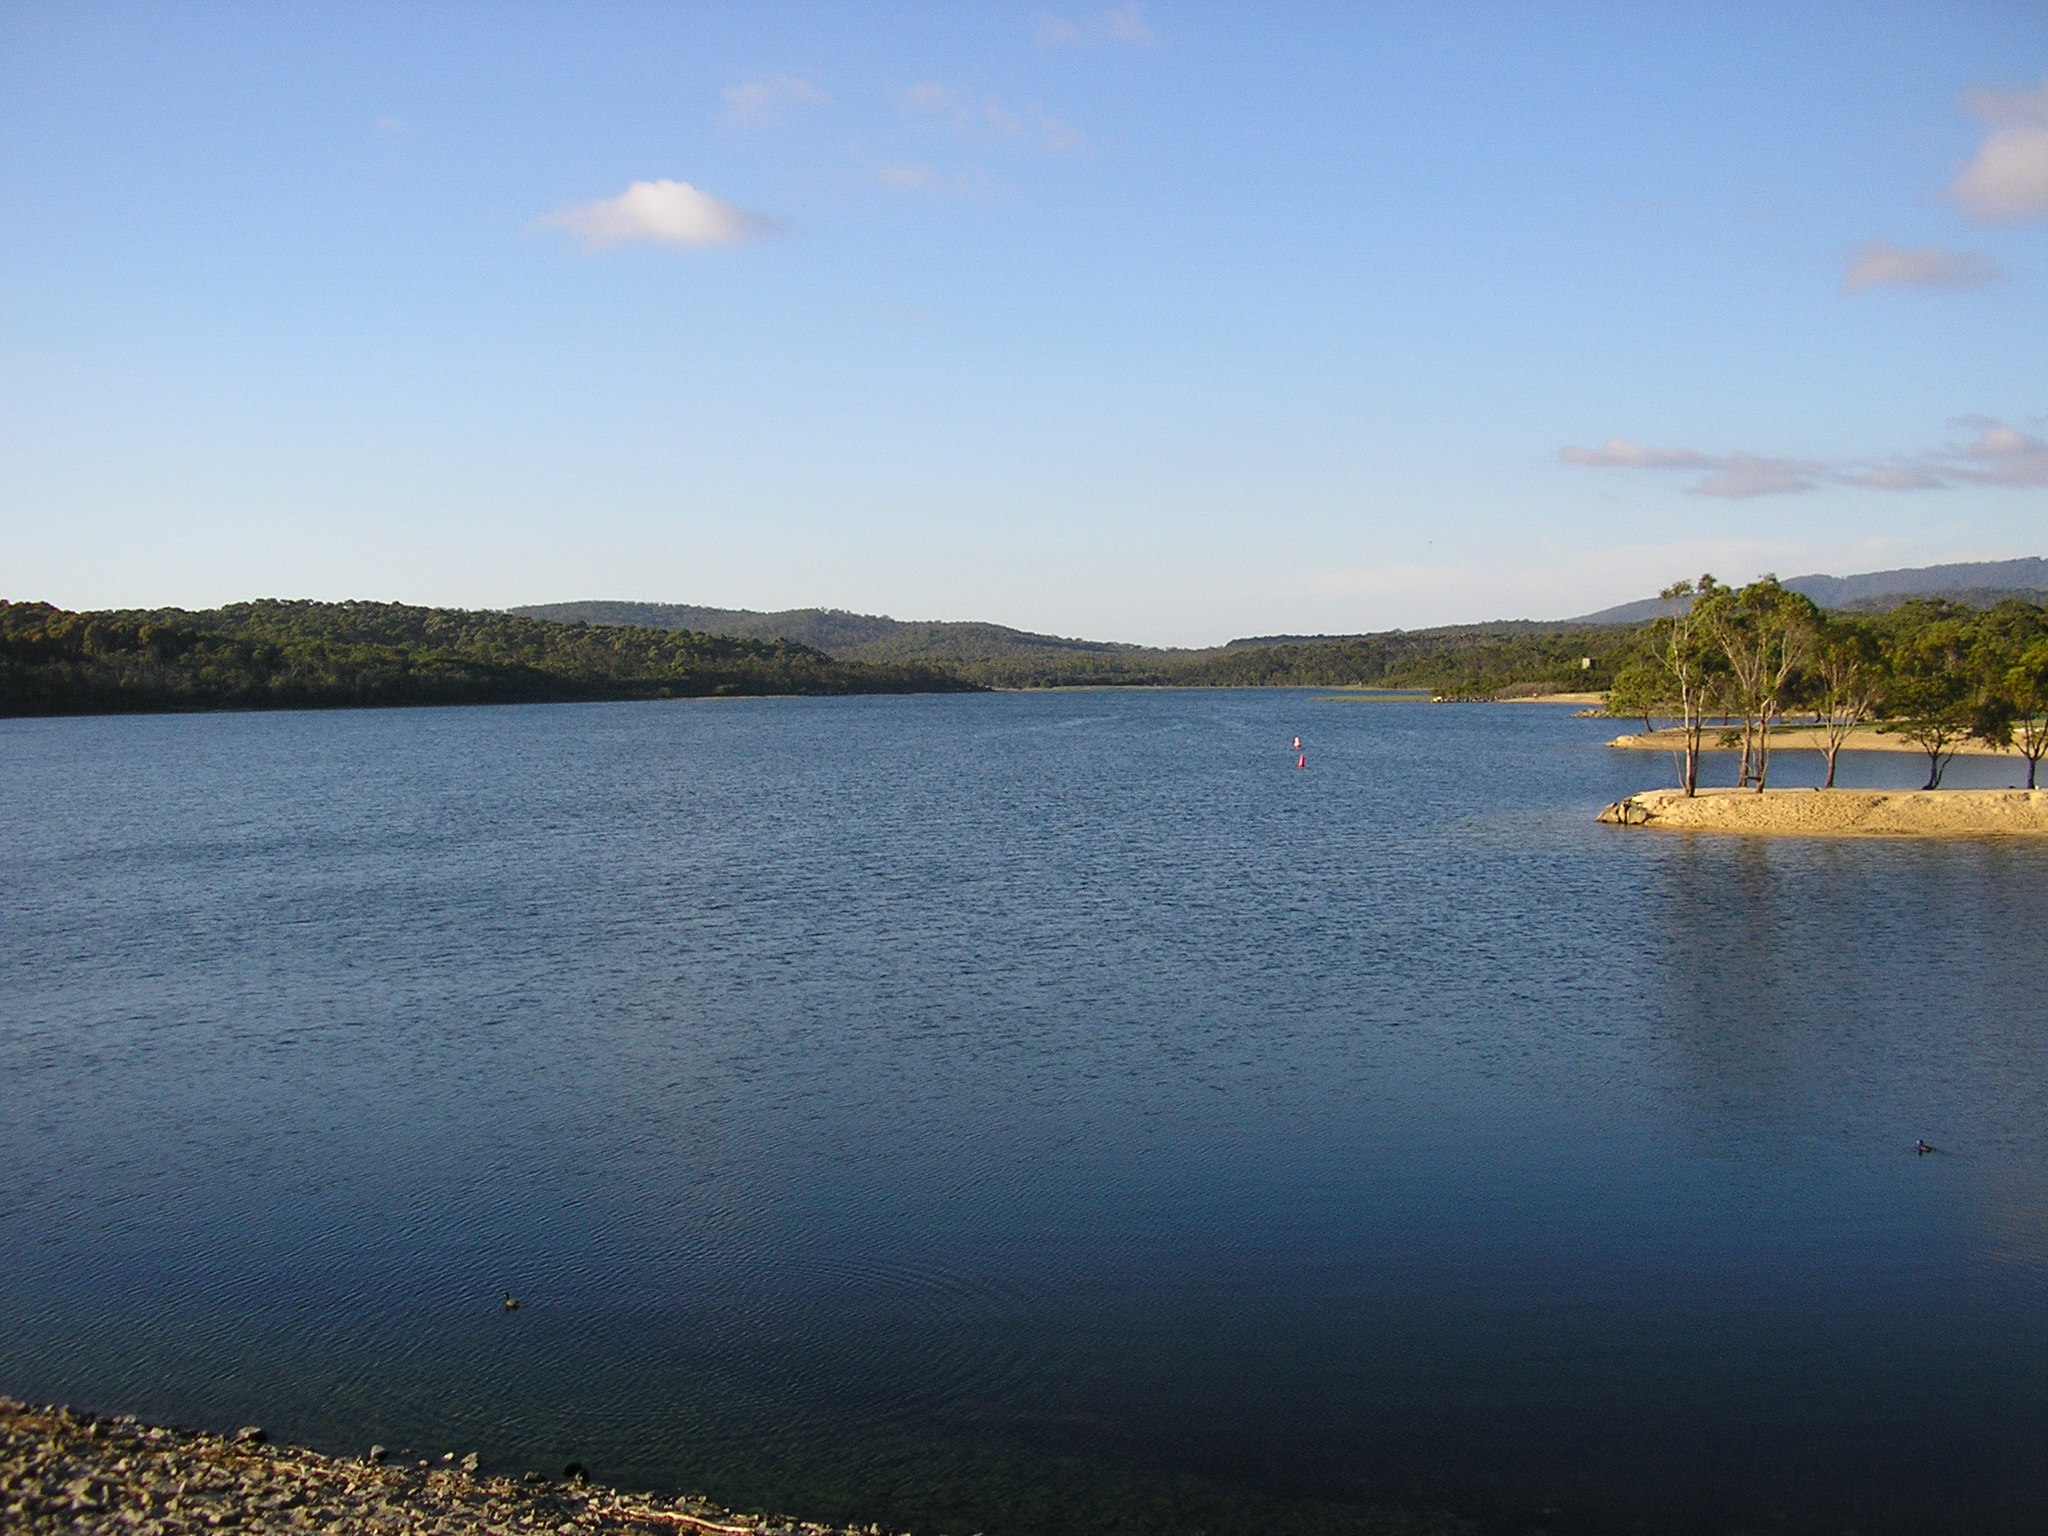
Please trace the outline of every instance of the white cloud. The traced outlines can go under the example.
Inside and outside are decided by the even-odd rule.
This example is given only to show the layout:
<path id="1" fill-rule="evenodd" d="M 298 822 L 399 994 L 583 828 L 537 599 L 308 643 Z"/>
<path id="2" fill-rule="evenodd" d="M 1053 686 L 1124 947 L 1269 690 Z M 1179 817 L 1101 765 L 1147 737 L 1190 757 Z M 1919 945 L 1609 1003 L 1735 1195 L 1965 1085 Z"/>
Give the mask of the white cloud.
<path id="1" fill-rule="evenodd" d="M 725 119 L 736 126 L 758 128 L 781 126 L 787 119 L 789 109 L 799 106 L 825 104 L 830 97 L 809 80 L 787 75 L 766 76 L 727 87 L 722 93 Z"/>
<path id="2" fill-rule="evenodd" d="M 1144 18 L 1140 6 L 1133 1 L 1104 10 L 1093 22 L 1078 24 L 1046 11 L 1034 12 L 1033 17 L 1036 38 L 1043 45 L 1073 45 L 1104 41 L 1143 46 L 1155 44 L 1158 38 Z"/>
<path id="3" fill-rule="evenodd" d="M 935 167 L 923 163 L 892 162 L 876 167 L 875 178 L 880 185 L 905 189 L 932 189 L 941 186 L 945 178 Z"/>
<path id="4" fill-rule="evenodd" d="M 748 212 L 684 182 L 665 179 L 633 182 L 617 197 L 569 207 L 547 216 L 543 223 L 581 236 L 587 249 L 596 250 L 632 240 L 681 248 L 736 244 L 773 230 L 776 222 L 762 215 Z"/>
<path id="5" fill-rule="evenodd" d="M 1901 247 L 1881 239 L 1872 239 L 1857 247 L 1844 274 L 1841 287 L 1848 295 L 1883 286 L 1952 290 L 1980 288 L 2001 280 L 2005 274 L 1993 259 L 1978 253 L 1949 251 L 1938 247 Z"/>
<path id="6" fill-rule="evenodd" d="M 1089 139 L 1081 130 L 1034 105 L 1026 108 L 1026 116 L 1031 130 L 1041 148 L 1054 153 L 1086 150 L 1089 146 Z"/>
<path id="7" fill-rule="evenodd" d="M 1896 490 L 1935 489 L 1944 487 L 1946 483 L 1931 470 L 1912 464 L 1890 464 L 1858 472 L 1845 472 L 1837 477 L 1842 483 L 1875 489 Z"/>
<path id="8" fill-rule="evenodd" d="M 1134 2 L 1114 7 L 1102 13 L 1102 23 L 1107 36 L 1121 42 L 1144 45 L 1156 43 L 1156 36 L 1144 19 L 1139 6 Z"/>
<path id="9" fill-rule="evenodd" d="M 2048 487 L 2048 442 L 1992 418 L 1966 418 L 1956 424 L 1978 429 L 1972 442 L 1881 461 L 1825 461 L 1763 456 L 1741 451 L 1716 454 L 1688 448 L 1644 448 L 1624 439 L 1611 439 L 1600 449 L 1567 447 L 1559 451 L 1561 460 L 1579 467 L 1703 471 L 1705 476 L 1690 488 L 1691 494 L 1730 499 L 1810 491 L 1824 484 L 1894 491 L 1944 489 L 1960 483 L 2021 487 Z"/>
<path id="10" fill-rule="evenodd" d="M 1950 186 L 1950 195 L 1975 216 L 1991 222 L 2012 222 L 2048 217 L 2048 76 L 2037 90 L 2010 91 L 1979 89 L 1965 97 L 1965 107 L 1994 127 L 1971 161 Z"/>
<path id="11" fill-rule="evenodd" d="M 923 162 L 893 161 L 878 165 L 873 172 L 875 183 L 895 190 L 932 192 L 964 197 L 987 191 L 986 179 L 978 168 L 970 167 L 962 171 L 949 173 Z"/>
<path id="12" fill-rule="evenodd" d="M 959 94 L 940 82 L 926 81 L 911 86 L 898 93 L 897 100 L 899 108 L 907 113 L 922 113 L 953 112 L 958 110 Z"/>
<path id="13" fill-rule="evenodd" d="M 1972 443 L 1943 455 L 1947 473 L 1955 478 L 1973 483 L 2011 486 L 2048 487 L 2048 441 L 1998 422 L 1973 419 L 1970 423 L 1984 428 Z"/>
<path id="14" fill-rule="evenodd" d="M 1061 45 L 1085 42 L 1088 38 L 1087 29 L 1048 12 L 1040 11 L 1033 14 L 1035 37 L 1041 45 Z"/>
<path id="15" fill-rule="evenodd" d="M 1805 492 L 1816 488 L 1816 476 L 1826 473 L 1825 467 L 1803 461 L 1765 457 L 1737 451 L 1725 456 L 1708 476 L 1692 488 L 1693 494 L 1724 499 L 1743 499 L 1759 496 Z"/>
<path id="16" fill-rule="evenodd" d="M 1599 449 L 1567 447 L 1560 451 L 1565 462 L 1587 467 L 1664 468 L 1668 467 L 1701 468 L 1713 467 L 1718 461 L 1708 455 L 1693 450 L 1644 448 L 1622 438 L 1611 438 Z"/>
<path id="17" fill-rule="evenodd" d="M 911 86 L 897 94 L 898 109 L 906 116 L 965 140 L 1026 140 L 1051 153 L 1085 150 L 1090 144 L 1085 133 L 1034 103 L 1016 111 L 994 95 L 975 99 L 941 83 L 927 81 Z"/>

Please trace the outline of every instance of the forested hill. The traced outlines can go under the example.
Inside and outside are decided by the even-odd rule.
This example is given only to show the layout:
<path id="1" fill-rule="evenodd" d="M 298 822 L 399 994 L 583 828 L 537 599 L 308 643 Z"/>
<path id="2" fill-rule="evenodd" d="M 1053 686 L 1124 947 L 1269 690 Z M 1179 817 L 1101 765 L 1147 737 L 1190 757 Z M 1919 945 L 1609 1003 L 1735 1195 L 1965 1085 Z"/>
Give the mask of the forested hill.
<path id="1" fill-rule="evenodd" d="M 215 609 L 71 613 L 45 604 L 0 602 L 0 715 L 31 715 L 141 711 L 526 702 L 748 695 L 837 694 L 964 690 L 976 685 L 929 666 L 845 661 L 796 643 L 642 627 L 559 624 L 506 614 L 363 602 L 258 601 Z"/>
<path id="2" fill-rule="evenodd" d="M 522 607 L 508 611 L 528 618 L 607 625 L 629 624 L 797 642 L 851 661 L 988 664 L 1000 675 L 1017 669 L 1019 680 L 1035 681 L 1053 673 L 1077 679 L 1151 672 L 1175 657 L 1193 653 L 1112 642 L 1081 640 L 1025 631 L 993 623 L 966 621 L 907 621 L 840 610 L 815 608 L 767 612 L 657 603 L 594 600 Z"/>
<path id="3" fill-rule="evenodd" d="M 646 603 L 589 601 L 512 610 L 524 616 L 605 624 L 639 623 L 799 641 L 849 660 L 928 663 L 985 686 L 1392 686 L 1463 695 L 1517 688 L 1531 691 L 1604 687 L 1607 659 L 1625 645 L 1632 630 L 1521 622 L 1348 636 L 1278 636 L 1201 649 L 1173 649 L 1065 638 L 977 622 L 907 621 L 821 608 L 767 612 Z M 1596 669 L 1581 668 L 1590 655 Z"/>
<path id="4" fill-rule="evenodd" d="M 1939 599 L 1975 609 L 1988 609 L 2008 600 L 2038 605 L 2048 600 L 2048 559 L 2028 557 L 2003 561 L 1963 563 L 1862 573 L 1841 577 L 1817 573 L 1792 577 L 1781 582 L 1785 589 L 1805 595 L 1823 609 L 1884 613 L 1915 599 Z M 1565 621 L 1571 624 L 1643 624 L 1685 609 L 1685 603 L 1649 597 Z"/>
<path id="5" fill-rule="evenodd" d="M 845 659 L 923 661 L 985 686 L 1369 686 L 1417 688 L 1455 696 L 1490 696 L 1505 690 L 1537 692 L 1602 688 L 1633 639 L 1634 628 L 1512 622 L 1339 637 L 1269 637 L 1195 651 L 1067 639 L 983 623 L 903 621 L 818 608 L 771 613 L 643 603 L 584 602 L 515 610 L 524 615 L 610 623 L 698 624 L 728 633 L 778 634 L 829 650 Z"/>

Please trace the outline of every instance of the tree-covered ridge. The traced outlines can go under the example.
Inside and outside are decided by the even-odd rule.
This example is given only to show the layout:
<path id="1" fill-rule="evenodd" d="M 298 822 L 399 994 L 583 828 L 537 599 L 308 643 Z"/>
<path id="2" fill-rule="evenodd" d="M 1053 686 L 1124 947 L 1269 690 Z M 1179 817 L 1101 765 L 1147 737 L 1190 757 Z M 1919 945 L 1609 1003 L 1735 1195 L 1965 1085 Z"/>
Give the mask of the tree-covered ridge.
<path id="1" fill-rule="evenodd" d="M 846 659 L 883 662 L 915 661 L 959 665 L 987 663 L 1000 667 L 1018 667 L 1048 674 L 1072 666 L 1086 677 L 1102 672 L 1105 661 L 1113 671 L 1136 671 L 1182 652 L 1129 644 L 1067 638 L 978 621 L 909 621 L 832 609 L 798 609 L 769 612 L 644 602 L 582 601 L 510 609 L 520 616 L 566 622 L 697 630 L 726 635 L 789 639 Z"/>
<path id="2" fill-rule="evenodd" d="M 1198 655 L 1177 667 L 1173 681 L 1191 685 L 1222 686 L 1282 685 L 1418 688 L 1449 698 L 1475 698 L 1605 689 L 1618 666 L 1634 657 L 1634 631 L 1627 628 L 1563 628 L 1507 625 L 1467 627 L 1272 644 L 1236 645 Z"/>
<path id="3" fill-rule="evenodd" d="M 23 715 L 202 709 L 294 708 L 655 698 L 748 694 L 833 694 L 959 690 L 973 685 L 929 666 L 851 663 L 791 642 L 642 628 L 556 624 L 502 613 L 424 608 L 398 604 L 261 601 L 202 611 L 71 613 L 46 604 L 0 602 L 0 714 Z"/>
<path id="4" fill-rule="evenodd" d="M 698 626 L 723 634 L 790 637 L 845 659 L 931 664 L 982 686 L 1005 688 L 1069 686 L 1385 686 L 1425 688 L 1462 697 L 1490 694 L 1505 687 L 1526 690 L 1602 688 L 1606 679 L 1597 664 L 1626 642 L 1630 628 L 1521 621 L 1369 635 L 1277 637 L 1201 649 L 1178 649 L 1066 638 L 980 622 L 910 621 L 824 609 L 759 612 L 649 603 L 591 601 L 515 609 L 520 615 L 600 625 L 638 623 L 661 627 Z M 1579 664 L 1588 654 L 1597 662 L 1590 675 Z"/>

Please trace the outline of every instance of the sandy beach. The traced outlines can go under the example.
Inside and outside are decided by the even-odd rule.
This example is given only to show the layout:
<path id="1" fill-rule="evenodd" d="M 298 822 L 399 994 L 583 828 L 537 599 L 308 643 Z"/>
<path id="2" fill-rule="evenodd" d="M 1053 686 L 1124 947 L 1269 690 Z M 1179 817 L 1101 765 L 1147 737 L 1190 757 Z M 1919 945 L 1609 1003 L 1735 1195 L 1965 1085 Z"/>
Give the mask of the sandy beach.
<path id="1" fill-rule="evenodd" d="M 1645 792 L 1607 806 L 1596 819 L 1613 825 L 1691 831 L 1822 836 L 1963 837 L 2048 836 L 2048 791 L 1990 790 L 1885 791 L 1811 788 L 1756 791 L 1724 788 L 1705 790 L 1690 798 L 1675 788 Z"/>
<path id="2" fill-rule="evenodd" d="M 1886 751 L 1924 755 L 1921 748 L 1904 736 L 1882 733 L 1866 725 L 1851 733 L 1842 746 L 1844 751 Z M 1682 751 L 1684 733 L 1676 728 L 1626 734 L 1608 741 L 1608 746 L 1621 749 Z M 1824 733 L 1813 727 L 1779 727 L 1769 733 L 1772 751 L 1825 749 Z M 2018 754 L 1974 740 L 1964 740 L 1951 749 L 1958 754 L 1970 756 L 2010 756 L 2024 768 Z M 1719 738 L 1725 727 L 1716 723 L 1702 732 L 1703 751 L 1740 751 L 1740 747 L 1720 747 Z"/>

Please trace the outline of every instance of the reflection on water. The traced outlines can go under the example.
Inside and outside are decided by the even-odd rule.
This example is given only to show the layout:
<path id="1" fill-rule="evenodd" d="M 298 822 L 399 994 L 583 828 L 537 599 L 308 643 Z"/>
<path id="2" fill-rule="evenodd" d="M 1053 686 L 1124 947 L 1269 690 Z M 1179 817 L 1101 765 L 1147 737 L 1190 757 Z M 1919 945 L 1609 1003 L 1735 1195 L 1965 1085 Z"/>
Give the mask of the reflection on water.
<path id="1" fill-rule="evenodd" d="M 1499 1531 L 2035 1531 L 2048 1515 L 2043 1251 L 2044 849 L 1991 843 L 1807 842 L 1663 835 L 1595 826 L 1595 808 L 1660 777 L 1662 760 L 1600 747 L 1612 725 L 1545 708 L 1382 706 L 1273 691 L 748 702 L 5 723 L 0 965 L 0 1390 L 310 1440 L 480 1451 L 497 1468 L 584 1462 L 607 1479 L 947 1532 L 1390 1529 L 1376 1509 L 1453 1509 Z M 1919 782 L 1911 758 L 1862 754 L 1857 782 Z M 2004 782 L 2002 763 L 1961 760 L 1958 782 Z"/>

